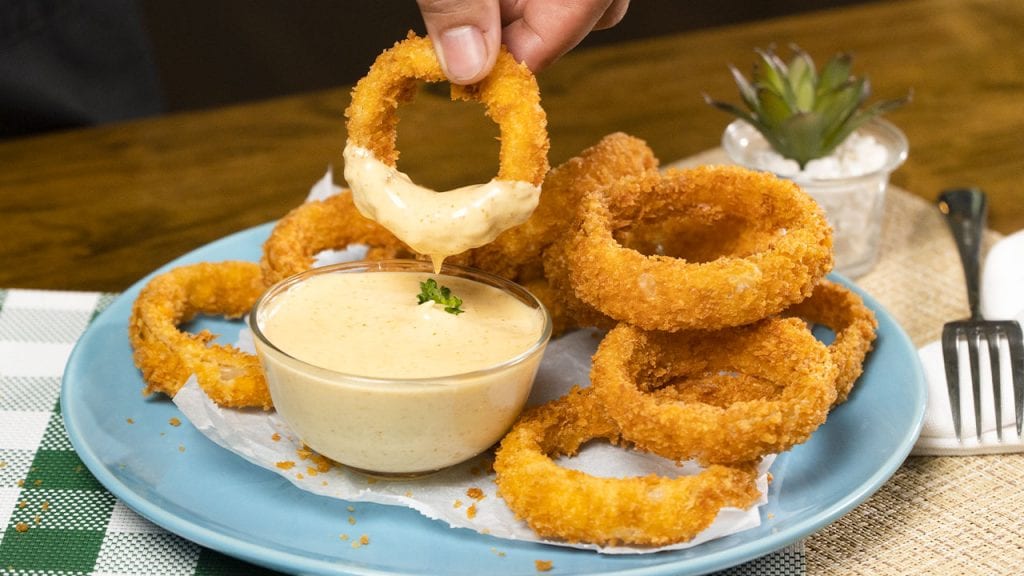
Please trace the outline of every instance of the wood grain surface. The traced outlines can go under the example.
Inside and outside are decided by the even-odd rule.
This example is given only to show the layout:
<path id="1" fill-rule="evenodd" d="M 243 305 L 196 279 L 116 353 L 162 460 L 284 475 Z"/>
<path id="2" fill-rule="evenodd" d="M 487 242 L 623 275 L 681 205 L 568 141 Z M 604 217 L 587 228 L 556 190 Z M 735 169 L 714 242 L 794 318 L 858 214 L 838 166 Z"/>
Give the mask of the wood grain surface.
<path id="1" fill-rule="evenodd" d="M 894 184 L 930 200 L 944 187 L 975 184 L 990 193 L 990 227 L 1005 234 L 1024 228 L 1024 2 L 1013 0 L 902 0 L 843 8 L 754 23 L 576 51 L 540 74 L 543 102 L 548 114 L 553 166 L 610 132 L 621 130 L 646 139 L 665 163 L 717 146 L 729 117 L 703 103 L 703 93 L 727 100 L 739 99 L 726 65 L 750 69 L 756 47 L 799 45 L 821 61 L 839 51 L 853 52 L 855 72 L 868 75 L 879 99 L 913 92 L 913 103 L 887 117 L 904 130 L 910 143 L 909 161 L 894 174 Z M 227 234 L 277 218 L 302 201 L 309 188 L 332 164 L 340 175 L 345 134 L 343 112 L 349 101 L 349 86 L 280 99 L 30 138 L 0 142 L 0 287 L 120 291 L 168 260 Z M 496 129 L 474 104 L 452 104 L 437 87 L 427 87 L 414 103 L 402 109 L 399 131 L 400 167 L 421 183 L 444 188 L 488 179 L 496 172 Z"/>

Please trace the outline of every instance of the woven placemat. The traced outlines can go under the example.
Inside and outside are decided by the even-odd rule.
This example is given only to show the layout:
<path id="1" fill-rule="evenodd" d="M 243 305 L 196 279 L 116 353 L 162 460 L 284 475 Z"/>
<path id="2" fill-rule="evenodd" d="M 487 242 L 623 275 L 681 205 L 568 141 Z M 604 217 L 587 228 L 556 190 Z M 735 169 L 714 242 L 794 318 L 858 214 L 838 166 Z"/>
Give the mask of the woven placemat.
<path id="1" fill-rule="evenodd" d="M 1024 569 L 1024 489 L 1024 454 L 950 457 L 911 457 L 877 493 L 841 519 L 805 540 L 807 576 L 866 575 L 1020 575 Z M 944 220 L 933 204 L 900 188 L 890 187 L 887 196 L 878 266 L 854 281 L 883 305 L 919 347 L 939 337 L 944 322 L 969 315 L 963 274 L 957 250 Z M 721 149 L 714 149 L 671 165 L 688 166 L 728 161 Z M 990 230 L 984 237 L 985 250 L 1001 237 Z"/>
<path id="2" fill-rule="evenodd" d="M 806 541 L 807 574 L 908 575 L 931 574 L 983 575 L 1020 574 L 1024 567 L 1024 527 L 1019 516 L 1024 509 L 1024 493 L 1020 479 L 1024 479 L 1024 455 L 909 458 L 882 490 L 843 518 Z M 918 347 L 939 338 L 944 322 L 969 315 L 960 258 L 944 220 L 933 204 L 898 188 L 890 188 L 887 199 L 880 260 L 876 268 L 855 281 L 891 313 Z M 986 248 L 1001 237 L 990 230 L 985 237 Z"/>

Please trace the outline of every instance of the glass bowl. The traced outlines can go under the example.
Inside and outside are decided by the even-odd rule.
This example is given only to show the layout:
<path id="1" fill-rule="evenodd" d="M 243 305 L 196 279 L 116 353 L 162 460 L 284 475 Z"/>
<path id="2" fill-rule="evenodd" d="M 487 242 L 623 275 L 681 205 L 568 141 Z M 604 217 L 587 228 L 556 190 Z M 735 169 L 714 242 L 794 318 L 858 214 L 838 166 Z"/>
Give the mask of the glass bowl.
<path id="1" fill-rule="evenodd" d="M 475 269 L 445 264 L 440 275 L 434 275 L 431 263 L 409 260 L 352 262 L 312 269 L 287 279 L 270 288 L 254 305 L 249 322 L 275 408 L 299 439 L 311 449 L 343 465 L 374 475 L 421 475 L 459 463 L 482 453 L 503 437 L 523 409 L 552 330 L 551 315 L 531 293 L 515 283 Z M 287 353 L 267 335 L 267 323 L 290 292 L 314 278 L 334 274 L 378 274 L 391 272 L 409 272 L 436 279 L 439 285 L 445 285 L 445 279 L 458 278 L 498 290 L 539 314 L 541 328 L 532 344 L 482 368 L 427 377 L 410 376 L 388 377 L 363 375 L 325 368 Z M 390 340 L 383 351 L 381 369 L 387 372 L 387 364 L 404 362 L 401 341 Z M 340 330 L 344 337 L 330 345 L 341 347 L 354 344 L 351 340 L 360 336 Z M 466 321 L 473 311 L 456 316 L 457 321 Z M 448 343 L 449 347 L 463 345 L 458 340 Z"/>

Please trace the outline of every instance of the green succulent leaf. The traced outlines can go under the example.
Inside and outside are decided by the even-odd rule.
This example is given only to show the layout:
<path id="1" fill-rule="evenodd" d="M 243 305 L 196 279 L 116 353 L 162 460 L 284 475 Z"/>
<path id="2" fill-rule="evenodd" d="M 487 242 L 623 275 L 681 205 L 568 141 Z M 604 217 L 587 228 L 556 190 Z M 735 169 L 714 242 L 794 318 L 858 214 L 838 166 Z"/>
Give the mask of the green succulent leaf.
<path id="1" fill-rule="evenodd" d="M 817 88 L 819 95 L 831 91 L 848 82 L 851 76 L 852 58 L 849 54 L 843 53 L 836 55 L 827 62 L 821 72 Z"/>
<path id="2" fill-rule="evenodd" d="M 763 66 L 755 70 L 755 85 L 776 94 L 788 103 L 795 101 L 795 96 L 787 79 L 788 71 L 786 64 L 771 51 L 759 51 L 762 59 Z"/>
<path id="3" fill-rule="evenodd" d="M 770 89 L 764 88 L 757 91 L 760 104 L 760 112 L 759 117 L 762 123 L 770 127 L 779 127 L 795 112 L 791 109 L 784 96 Z"/>
<path id="4" fill-rule="evenodd" d="M 787 119 L 780 133 L 784 135 L 777 138 L 786 147 L 784 152 L 780 151 L 783 155 L 794 160 L 802 167 L 817 156 L 820 151 L 820 145 L 819 136 L 822 119 L 819 114 L 811 112 L 805 112 L 796 114 Z"/>
<path id="5" fill-rule="evenodd" d="M 735 116 L 753 125 L 760 124 L 759 120 L 752 114 L 730 103 L 714 100 L 705 94 L 705 101 L 711 105 Z"/>
<path id="6" fill-rule="evenodd" d="M 852 76 L 852 57 L 845 53 L 836 54 L 818 71 L 810 55 L 794 45 L 791 59 L 786 63 L 772 50 L 755 50 L 758 56 L 749 81 L 733 65 L 729 67 L 746 109 L 705 96 L 706 102 L 749 123 L 757 129 L 777 152 L 796 161 L 803 167 L 810 160 L 828 155 L 852 133 L 867 122 L 906 104 L 911 96 L 879 102 L 864 108 L 872 90 L 868 78 Z"/>
<path id="7" fill-rule="evenodd" d="M 796 54 L 789 64 L 789 83 L 795 98 L 795 108 L 802 112 L 810 111 L 814 105 L 816 93 L 817 75 L 814 64 L 809 55 L 801 51 Z"/>
<path id="8" fill-rule="evenodd" d="M 756 90 L 746 79 L 740 71 L 735 67 L 730 65 L 729 68 L 740 91 L 741 97 L 748 108 L 756 111 L 759 106 Z"/>

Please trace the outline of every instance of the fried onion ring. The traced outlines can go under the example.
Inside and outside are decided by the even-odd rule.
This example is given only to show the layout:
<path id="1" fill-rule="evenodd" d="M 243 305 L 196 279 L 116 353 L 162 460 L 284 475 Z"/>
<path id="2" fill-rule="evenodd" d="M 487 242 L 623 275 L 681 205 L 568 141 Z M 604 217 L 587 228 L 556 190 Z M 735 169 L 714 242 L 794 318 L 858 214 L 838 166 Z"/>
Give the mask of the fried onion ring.
<path id="1" fill-rule="evenodd" d="M 572 261 L 569 254 L 571 235 L 563 235 L 545 250 L 543 260 L 545 276 L 564 307 L 578 327 L 594 327 L 608 330 L 616 324 L 615 320 L 596 307 L 578 297 L 573 288 L 572 280 L 573 274 L 572 267 L 580 263 Z M 649 172 L 622 178 L 604 187 L 593 191 L 593 194 L 614 194 L 620 200 L 618 204 L 623 207 L 626 203 L 636 207 L 647 198 L 650 190 L 661 179 L 657 172 Z"/>
<path id="2" fill-rule="evenodd" d="M 216 335 L 206 330 L 193 334 L 181 331 L 178 326 L 200 314 L 222 315 L 231 319 L 247 314 L 265 288 L 259 266 L 253 262 L 227 261 L 216 263 L 206 262 L 182 266 L 156 276 L 145 285 L 134 302 L 129 321 L 129 336 L 135 364 L 139 368 L 146 383 L 145 393 L 159 392 L 173 397 L 192 374 L 196 375 L 199 385 L 217 405 L 228 407 L 256 407 L 270 410 L 272 402 L 259 361 L 254 355 L 243 352 L 234 347 L 212 343 Z"/>
<path id="3" fill-rule="evenodd" d="M 845 402 L 855 383 L 862 373 L 865 359 L 873 345 L 878 325 L 876 316 L 856 293 L 840 284 L 825 279 L 818 284 L 810 297 L 787 310 L 786 315 L 796 316 L 814 324 L 823 326 L 833 331 L 834 339 L 827 347 L 838 369 L 835 382 L 837 396 L 834 405 Z"/>
<path id="4" fill-rule="evenodd" d="M 307 202 L 293 209 L 276 224 L 262 248 L 261 267 L 265 284 L 269 286 L 288 277 L 313 267 L 316 254 L 326 249 L 343 249 L 352 244 L 365 244 L 370 247 L 365 259 L 378 260 L 408 256 L 411 252 L 407 247 L 385 228 L 361 215 L 354 206 L 351 193 L 346 190 L 322 200 Z"/>
<path id="5" fill-rule="evenodd" d="M 439 194 L 414 185 L 408 177 L 397 171 L 397 107 L 412 99 L 419 82 L 441 82 L 446 81 L 430 39 L 410 33 L 407 38 L 382 53 L 353 90 L 351 105 L 346 109 L 348 137 L 345 153 L 345 177 L 355 196 L 356 205 L 363 214 L 379 222 L 420 253 L 444 257 L 490 242 L 502 231 L 525 221 L 536 207 L 540 192 L 539 187 L 549 168 L 547 157 L 549 145 L 546 129 L 546 115 L 540 104 L 539 88 L 532 73 L 503 47 L 490 74 L 477 84 L 465 86 L 451 84 L 452 100 L 477 100 L 484 104 L 487 114 L 498 124 L 500 132 L 499 168 L 496 178 L 487 184 L 462 188 Z"/>
<path id="6" fill-rule="evenodd" d="M 621 323 L 605 336 L 593 358 L 591 384 L 609 416 L 619 425 L 623 437 L 643 449 L 674 460 L 695 459 L 704 464 L 744 462 L 788 449 L 807 440 L 824 421 L 836 396 L 834 384 L 836 369 L 827 350 L 798 319 L 771 318 L 755 324 L 713 332 L 698 331 L 664 332 L 646 331 Z M 708 403 L 699 398 L 680 401 L 650 392 L 683 378 L 736 374 L 770 382 L 782 390 L 766 399 L 735 398 Z"/>
<path id="7" fill-rule="evenodd" d="M 525 281 L 542 275 L 541 254 L 564 232 L 568 215 L 572 214 L 581 198 L 591 190 L 607 186 L 623 178 L 645 174 L 657 174 L 658 160 L 645 142 L 635 137 L 620 132 L 607 135 L 598 142 L 551 170 L 545 178 L 537 208 L 526 222 L 502 233 L 492 242 L 472 251 L 472 265 L 515 281 Z"/>
<path id="8" fill-rule="evenodd" d="M 573 455 L 587 441 L 601 437 L 617 445 L 621 438 L 616 423 L 607 417 L 590 389 L 573 388 L 566 396 L 535 408 L 523 415 L 497 449 L 494 465 L 498 493 L 518 517 L 524 520 L 539 536 L 567 541 L 612 545 L 658 546 L 690 540 L 712 523 L 722 507 L 748 508 L 761 497 L 755 483 L 757 472 L 753 463 L 735 467 L 711 466 L 697 475 L 672 478 L 655 475 L 629 478 L 598 477 L 562 467 L 552 460 L 552 455 Z"/>
<path id="9" fill-rule="evenodd" d="M 770 316 L 809 296 L 815 284 L 832 266 L 831 231 L 819 206 L 793 183 L 775 176 L 734 167 L 710 166 L 670 172 L 639 202 L 636 194 L 623 194 L 614 187 L 591 193 L 581 202 L 566 248 L 570 281 L 576 296 L 612 318 L 644 328 L 657 330 L 712 329 L 742 325 Z M 644 254 L 621 244 L 614 234 L 619 229 L 680 214 L 696 217 L 705 212 L 719 212 L 743 218 L 746 228 L 740 233 L 760 235 L 761 240 L 753 253 L 724 254 L 708 262 L 692 262 L 683 257 Z"/>

